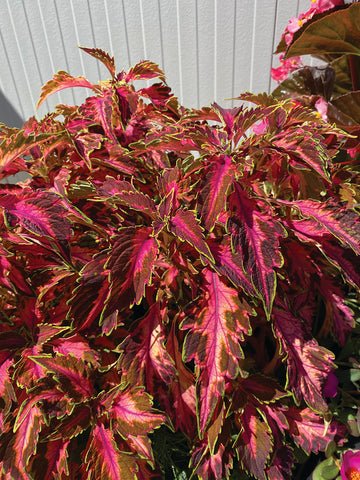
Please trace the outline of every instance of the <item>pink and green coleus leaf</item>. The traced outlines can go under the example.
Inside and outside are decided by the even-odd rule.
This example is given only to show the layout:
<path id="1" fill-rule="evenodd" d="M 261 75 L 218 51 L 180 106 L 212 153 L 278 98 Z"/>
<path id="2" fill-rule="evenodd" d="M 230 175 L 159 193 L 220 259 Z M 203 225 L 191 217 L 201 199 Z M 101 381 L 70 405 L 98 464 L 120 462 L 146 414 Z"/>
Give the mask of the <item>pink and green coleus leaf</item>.
<path id="1" fill-rule="evenodd" d="M 90 378 L 90 371 L 86 364 L 80 359 L 78 359 L 73 356 L 58 355 L 54 358 L 50 355 L 44 354 L 30 357 L 33 361 L 43 367 L 45 371 L 53 373 L 61 388 L 65 393 L 78 402 L 90 399 L 94 393 L 94 388 L 93 383 Z"/>
<path id="2" fill-rule="evenodd" d="M 325 145 L 323 142 L 323 137 L 317 134 L 312 130 L 307 132 L 304 128 L 297 128 L 293 129 L 287 129 L 272 138 L 272 143 L 278 148 L 290 154 L 290 165 L 309 167 L 314 170 L 327 181 L 329 181 L 329 166 L 330 158 Z"/>
<path id="3" fill-rule="evenodd" d="M 114 438 L 113 431 L 100 423 L 95 425 L 91 433 L 89 442 L 85 456 L 85 462 L 88 472 L 88 478 L 114 480 L 132 480 L 135 478 L 136 466 L 136 462 L 133 456 L 120 450 Z"/>
<path id="4" fill-rule="evenodd" d="M 226 193 L 230 184 L 231 184 L 234 174 L 231 157 L 226 155 L 211 158 L 211 163 L 209 160 L 209 165 L 204 178 L 204 185 L 200 193 L 199 199 L 201 207 L 201 217 L 206 230 L 210 232 L 214 228 L 216 220 L 221 212 L 225 210 L 226 206 Z"/>
<path id="5" fill-rule="evenodd" d="M 57 440 L 48 441 L 39 445 L 37 451 L 45 460 L 45 462 L 39 464 L 39 468 L 36 468 L 36 459 L 32 466 L 32 470 L 35 480 L 53 480 L 55 471 L 57 475 L 65 475 L 69 473 L 68 468 L 68 452 L 69 440 L 59 439 Z"/>
<path id="6" fill-rule="evenodd" d="M 204 279 L 203 292 L 203 301 L 194 306 L 191 314 L 181 323 L 181 328 L 189 331 L 186 337 L 184 347 L 184 357 L 186 362 L 193 359 L 200 370 L 197 382 L 198 398 L 198 408 L 199 432 L 203 434 L 221 397 L 224 393 L 226 378 L 235 378 L 238 372 L 238 362 L 244 355 L 239 343 L 244 340 L 244 334 L 249 334 L 251 330 L 249 319 L 249 308 L 246 304 L 242 304 L 238 297 L 238 292 L 233 288 L 227 286 L 215 272 L 205 268 L 203 272 Z"/>
<path id="7" fill-rule="evenodd" d="M 155 218 L 156 216 L 156 209 L 154 201 L 147 195 L 137 190 L 130 182 L 117 180 L 113 178 L 109 178 L 102 184 L 100 194 L 102 199 L 104 194 L 111 195 L 110 203 L 111 202 L 122 204 L 127 206 L 137 211 L 143 212 Z"/>
<path id="8" fill-rule="evenodd" d="M 114 57 L 112 57 L 106 52 L 101 49 L 97 48 L 94 48 L 78 47 L 82 50 L 103 63 L 110 73 L 113 78 L 115 77 L 115 66 Z"/>
<path id="9" fill-rule="evenodd" d="M 79 285 L 74 290 L 74 295 L 69 301 L 68 317 L 73 319 L 74 323 L 78 331 L 88 329 L 94 322 L 102 319 L 102 314 L 109 298 L 110 286 L 109 276 L 110 271 L 104 267 L 108 258 L 101 254 L 101 258 L 96 257 L 86 264 L 80 273 L 80 277 L 78 280 Z"/>
<path id="10" fill-rule="evenodd" d="M 125 76 L 124 80 L 127 82 L 131 82 L 135 80 L 144 80 L 154 78 L 160 78 L 165 83 L 165 77 L 163 72 L 156 63 L 152 62 L 148 60 L 143 60 L 134 66 L 129 69 Z"/>
<path id="11" fill-rule="evenodd" d="M 114 239 L 111 255 L 107 263 L 107 267 L 110 271 L 111 296 L 112 294 L 111 305 L 115 302 L 117 306 L 136 304 L 140 302 L 144 294 L 145 287 L 150 284 L 155 261 L 158 255 L 159 245 L 157 239 L 152 236 L 153 231 L 151 227 L 127 227 L 120 230 Z"/>
<path id="12" fill-rule="evenodd" d="M 11 136 L 9 140 L 4 140 L 0 145 L 0 178 L 1 178 L 10 174 L 16 173 L 16 171 L 26 171 L 25 160 L 21 157 L 24 155 L 28 155 L 33 148 L 43 144 L 45 142 L 50 141 L 50 144 L 55 142 L 57 137 L 63 138 L 63 132 L 51 133 L 41 133 L 36 136 L 32 134 L 28 135 L 25 134 L 24 130 L 19 130 Z"/>
<path id="13" fill-rule="evenodd" d="M 79 113 L 86 118 L 91 118 L 93 121 L 98 123 L 102 127 L 107 138 L 116 144 L 118 143 L 116 136 L 114 132 L 113 123 L 114 115 L 116 115 L 116 98 L 114 90 L 110 88 L 111 89 L 103 89 L 102 95 L 88 97 L 79 109 Z"/>
<path id="14" fill-rule="evenodd" d="M 120 435 L 126 440 L 129 435 L 136 436 L 145 436 L 166 421 L 166 417 L 160 413 L 156 412 L 152 409 L 152 404 L 150 395 L 146 393 L 142 387 L 137 387 L 132 389 L 128 388 L 124 390 L 122 386 L 115 388 L 103 397 L 101 404 L 105 407 L 108 417 L 113 420 L 113 424 Z"/>
<path id="15" fill-rule="evenodd" d="M 291 407 L 286 411 L 284 412 L 289 425 L 289 432 L 295 441 L 303 450 L 309 454 L 312 452 L 317 453 L 321 451 L 325 451 L 327 444 L 332 440 L 337 443 L 344 444 L 346 433 L 346 426 L 335 420 L 326 425 L 323 418 L 309 408 L 305 408 L 300 410 L 295 407 Z"/>
<path id="16" fill-rule="evenodd" d="M 283 258 L 279 246 L 279 238 L 285 237 L 286 233 L 280 223 L 269 214 L 259 209 L 256 201 L 250 198 L 238 183 L 234 183 L 234 191 L 230 197 L 230 209 L 231 213 L 227 223 L 227 229 L 231 235 L 232 244 L 234 251 L 242 256 L 243 269 L 251 279 L 253 285 L 259 296 L 263 302 L 266 313 L 269 315 L 272 307 L 276 289 L 276 275 L 275 268 L 283 266 Z"/>
<path id="17" fill-rule="evenodd" d="M 242 266 L 242 257 L 239 253 L 235 253 L 232 251 L 231 244 L 230 235 L 223 237 L 221 243 L 215 239 L 209 238 L 207 242 L 215 261 L 214 268 L 219 274 L 229 279 L 235 287 L 239 287 L 243 289 L 245 293 L 251 296 L 255 296 L 256 294 L 254 287 L 250 279 L 249 279 Z"/>
<path id="18" fill-rule="evenodd" d="M 67 88 L 80 87 L 88 88 L 98 93 L 102 90 L 97 86 L 91 83 L 85 78 L 81 76 L 77 77 L 74 77 L 64 71 L 58 71 L 53 77 L 53 79 L 49 80 L 42 88 L 42 89 L 39 101 L 37 105 L 37 109 L 50 95 Z"/>
<path id="19" fill-rule="evenodd" d="M 311 220 L 295 220 L 287 223 L 291 226 L 298 232 L 309 237 L 317 237 L 329 233 L 339 240 L 343 245 L 348 246 L 353 249 L 356 254 L 360 255 L 360 215 L 353 210 L 342 207 L 330 201 L 325 202 L 321 202 L 310 200 L 302 200 L 290 202 L 278 200 L 279 203 L 292 207 L 303 217 Z"/>
<path id="20" fill-rule="evenodd" d="M 4 215 L 8 224 L 12 226 L 19 225 L 37 237 L 46 236 L 52 239 L 62 250 L 66 255 L 68 250 L 68 239 L 70 235 L 71 225 L 67 218 L 65 209 L 61 204 L 61 197 L 51 192 L 36 192 L 26 191 L 19 194 L 8 194 L 0 197 L 0 205 L 4 211 Z"/>
<path id="21" fill-rule="evenodd" d="M 287 383 L 294 396 L 296 402 L 305 401 L 309 407 L 318 412 L 325 412 L 329 409 L 323 394 L 324 383 L 330 371 L 334 369 L 333 363 L 334 353 L 319 345 L 316 340 L 305 333 L 301 318 L 296 318 L 284 302 L 279 300 L 277 306 L 273 309 L 274 327 L 275 335 L 279 340 L 283 351 L 286 355 L 287 371 L 288 378 Z"/>
<path id="22" fill-rule="evenodd" d="M 271 432 L 266 422 L 260 417 L 259 413 L 250 402 L 246 407 L 242 414 L 237 417 L 237 422 L 241 429 L 241 431 L 235 443 L 235 447 L 240 463 L 244 470 L 260 480 L 266 480 L 265 473 L 265 469 L 272 451 L 273 445 Z"/>
<path id="23" fill-rule="evenodd" d="M 44 422 L 42 413 L 37 405 L 33 405 L 25 420 L 20 426 L 13 437 L 13 441 L 9 443 L 5 451 L 3 462 L 5 472 L 11 473 L 12 477 L 10 478 L 18 478 L 22 480 L 30 480 L 31 477 L 28 474 L 28 465 L 29 461 L 36 451 L 38 441 L 39 433 Z"/>
<path id="24" fill-rule="evenodd" d="M 160 379 L 164 384 L 169 385 L 173 380 L 176 374 L 173 361 L 166 349 L 164 345 L 166 338 L 164 328 L 164 324 L 167 317 L 166 311 L 163 311 L 158 301 L 151 306 L 149 311 L 139 323 L 134 332 L 127 337 L 118 348 L 123 353 L 119 361 L 119 366 L 122 370 L 125 377 L 131 385 L 139 385 L 147 387 L 147 391 L 155 395 L 154 388 L 154 383 L 155 379 Z"/>
<path id="25" fill-rule="evenodd" d="M 198 221 L 194 212 L 190 211 L 191 210 L 178 209 L 168 222 L 168 230 L 181 240 L 188 243 L 200 253 L 212 261 L 213 261 L 213 258 L 209 248 L 204 238 L 203 230 Z"/>

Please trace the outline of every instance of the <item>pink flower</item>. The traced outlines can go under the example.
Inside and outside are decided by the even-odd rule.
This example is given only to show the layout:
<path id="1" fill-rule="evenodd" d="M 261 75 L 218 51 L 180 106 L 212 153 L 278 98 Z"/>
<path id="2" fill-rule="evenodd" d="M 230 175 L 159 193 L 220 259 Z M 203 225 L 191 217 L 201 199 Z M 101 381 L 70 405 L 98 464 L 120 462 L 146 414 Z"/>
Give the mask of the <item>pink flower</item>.
<path id="1" fill-rule="evenodd" d="M 360 451 L 354 452 L 349 450 L 343 455 L 343 459 L 341 468 L 340 472 L 342 480 L 360 480 Z"/>
<path id="2" fill-rule="evenodd" d="M 322 98 L 321 98 L 317 100 L 315 104 L 315 107 L 319 115 L 326 121 L 328 121 L 327 111 L 328 107 L 328 103 Z"/>
<path id="3" fill-rule="evenodd" d="M 333 398 L 337 395 L 337 387 L 339 382 L 338 379 L 335 374 L 331 371 L 330 371 L 327 379 L 327 383 L 326 383 L 324 388 L 323 393 L 326 397 Z"/>
<path id="4" fill-rule="evenodd" d="M 302 13 L 298 18 L 294 17 L 291 17 L 288 25 L 286 29 L 289 32 L 293 34 L 294 33 L 298 30 L 300 29 L 304 22 L 305 19 L 305 21 L 307 20 L 306 15 Z"/>
<path id="5" fill-rule="evenodd" d="M 328 10 L 340 5 L 344 5 L 344 1 L 342 0 L 312 0 L 313 5 L 314 4 L 312 8 L 314 9 L 316 13 L 320 13 L 324 11 Z"/>
<path id="6" fill-rule="evenodd" d="M 288 76 L 289 72 L 296 70 L 302 66 L 303 67 L 302 58 L 298 56 L 294 57 L 284 60 L 284 54 L 282 54 L 278 57 L 281 63 L 280 67 L 276 68 L 271 68 L 271 75 L 274 80 L 278 82 L 285 80 Z"/>

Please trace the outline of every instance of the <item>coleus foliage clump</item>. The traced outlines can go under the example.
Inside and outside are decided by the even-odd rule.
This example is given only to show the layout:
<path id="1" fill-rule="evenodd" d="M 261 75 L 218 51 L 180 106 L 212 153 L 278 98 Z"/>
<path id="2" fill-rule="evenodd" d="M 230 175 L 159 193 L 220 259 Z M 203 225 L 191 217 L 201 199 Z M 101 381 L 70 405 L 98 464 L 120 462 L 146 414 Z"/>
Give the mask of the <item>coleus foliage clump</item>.
<path id="1" fill-rule="evenodd" d="M 126 72 L 116 73 L 113 58 L 99 49 L 83 49 L 106 65 L 112 78 L 97 85 L 60 71 L 43 87 L 40 102 L 63 88 L 84 86 L 93 92 L 81 106 L 60 105 L 42 120 L 29 119 L 21 130 L 1 126 L 0 178 L 24 171 L 32 177 L 19 185 L 0 185 L 1 258 L 0 411 L 0 457 L 3 479 L 77 479 L 110 480 L 195 477 L 201 479 L 244 478 L 288 480 L 300 454 L 324 451 L 329 443 L 345 443 L 346 427 L 328 411 L 329 380 L 335 368 L 333 352 L 324 344 L 343 345 L 353 327 L 354 315 L 346 300 L 350 292 L 357 292 L 360 284 L 360 224 L 357 206 L 359 193 L 355 173 L 345 191 L 342 186 L 342 166 L 333 161 L 346 135 L 302 106 L 266 95 L 242 94 L 238 100 L 252 102 L 255 106 L 226 109 L 217 104 L 198 110 L 183 107 L 173 95 L 157 65 L 144 60 Z M 184 459 L 167 466 L 160 447 L 166 438 L 175 438 Z M 136 90 L 133 82 L 155 78 L 158 82 Z"/>

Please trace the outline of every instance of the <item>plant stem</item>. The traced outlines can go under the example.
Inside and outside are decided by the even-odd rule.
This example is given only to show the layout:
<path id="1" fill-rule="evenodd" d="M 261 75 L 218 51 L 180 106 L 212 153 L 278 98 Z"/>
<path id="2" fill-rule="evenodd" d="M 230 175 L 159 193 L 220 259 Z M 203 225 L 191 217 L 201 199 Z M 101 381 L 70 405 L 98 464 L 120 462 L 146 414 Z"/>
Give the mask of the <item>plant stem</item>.
<path id="1" fill-rule="evenodd" d="M 358 83 L 355 61 L 355 56 L 353 55 L 349 55 L 349 64 L 351 76 L 352 84 L 353 91 L 359 90 L 358 89 Z"/>

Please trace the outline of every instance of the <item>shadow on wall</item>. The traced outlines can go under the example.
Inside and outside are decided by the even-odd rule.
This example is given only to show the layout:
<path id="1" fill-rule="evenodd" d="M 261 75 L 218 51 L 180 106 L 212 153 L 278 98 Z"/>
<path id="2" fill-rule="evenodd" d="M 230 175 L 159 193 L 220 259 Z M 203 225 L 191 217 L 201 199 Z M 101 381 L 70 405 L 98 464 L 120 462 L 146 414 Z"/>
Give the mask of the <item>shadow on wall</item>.
<path id="1" fill-rule="evenodd" d="M 24 121 L 17 112 L 1 91 L 0 92 L 0 122 L 5 124 L 10 127 L 15 127 L 19 128 L 23 125 Z"/>
<path id="2" fill-rule="evenodd" d="M 0 122 L 10 127 L 21 128 L 24 122 L 24 119 L 20 117 L 20 116 L 14 108 L 1 91 L 0 92 Z M 12 176 L 0 181 L 0 183 L 7 183 L 13 184 L 18 182 L 26 180 L 30 176 L 25 173 L 19 173 L 19 174 Z"/>

